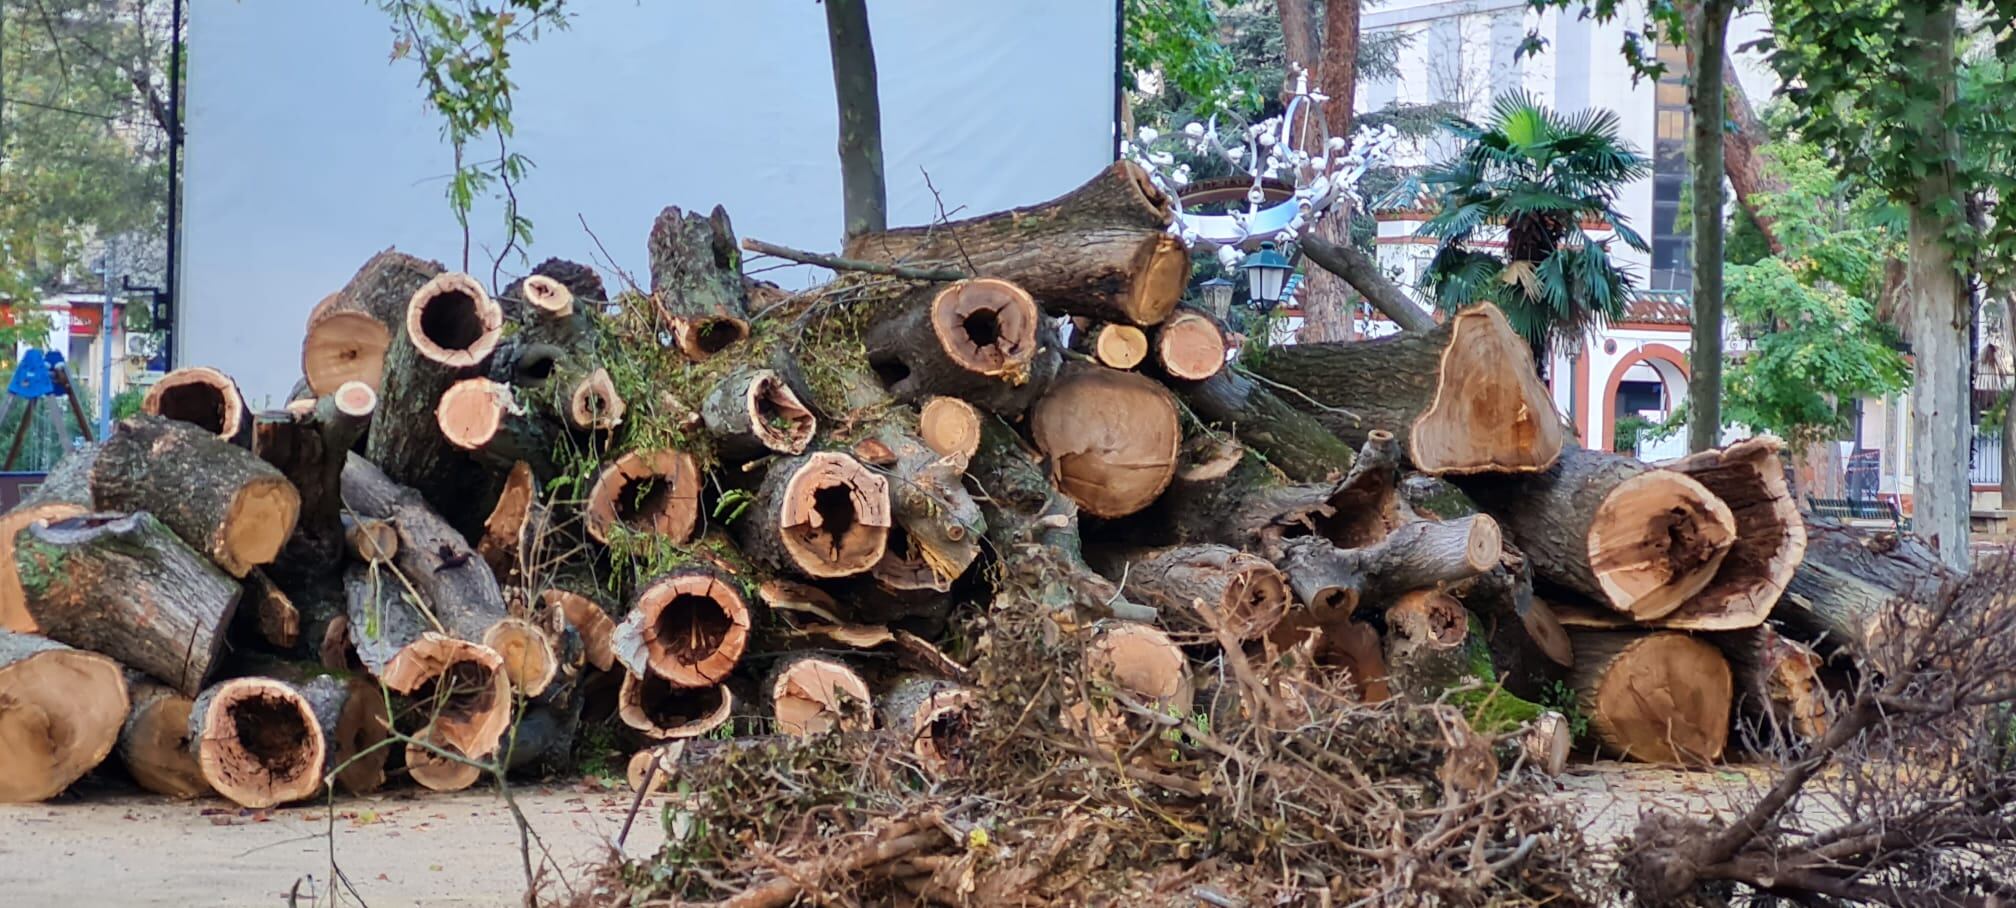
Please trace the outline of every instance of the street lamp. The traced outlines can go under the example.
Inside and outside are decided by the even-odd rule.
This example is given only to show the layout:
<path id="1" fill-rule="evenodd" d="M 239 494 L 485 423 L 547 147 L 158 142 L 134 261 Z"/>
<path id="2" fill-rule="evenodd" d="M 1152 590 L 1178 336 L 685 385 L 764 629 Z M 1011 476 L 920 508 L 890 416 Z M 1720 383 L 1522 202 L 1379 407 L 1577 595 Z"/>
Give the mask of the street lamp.
<path id="1" fill-rule="evenodd" d="M 1229 310 L 1234 290 L 1236 286 L 1234 282 L 1221 276 L 1202 282 L 1199 286 L 1199 291 L 1207 306 L 1221 322 L 1225 319 Z"/>
<path id="2" fill-rule="evenodd" d="M 1263 242 L 1259 250 L 1246 256 L 1241 265 L 1248 279 L 1250 304 L 1263 313 L 1269 312 L 1281 302 L 1284 288 L 1288 277 L 1293 270 L 1287 259 L 1278 252 L 1273 242 Z"/>

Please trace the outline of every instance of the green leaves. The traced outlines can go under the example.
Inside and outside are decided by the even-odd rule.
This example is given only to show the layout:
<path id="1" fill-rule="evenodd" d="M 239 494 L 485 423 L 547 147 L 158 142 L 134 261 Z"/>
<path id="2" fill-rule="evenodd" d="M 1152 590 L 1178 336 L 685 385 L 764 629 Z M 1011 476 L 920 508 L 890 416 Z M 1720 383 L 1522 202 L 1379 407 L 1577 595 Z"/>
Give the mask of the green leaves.
<path id="1" fill-rule="evenodd" d="M 1124 19 L 1123 76 L 1129 89 L 1137 89 L 1137 74 L 1154 73 L 1194 103 L 1197 116 L 1207 116 L 1233 108 L 1256 109 L 1260 96 L 1248 77 L 1239 71 L 1239 64 L 1230 49 L 1220 42 L 1218 12 L 1233 5 L 1227 0 L 1127 0 Z"/>

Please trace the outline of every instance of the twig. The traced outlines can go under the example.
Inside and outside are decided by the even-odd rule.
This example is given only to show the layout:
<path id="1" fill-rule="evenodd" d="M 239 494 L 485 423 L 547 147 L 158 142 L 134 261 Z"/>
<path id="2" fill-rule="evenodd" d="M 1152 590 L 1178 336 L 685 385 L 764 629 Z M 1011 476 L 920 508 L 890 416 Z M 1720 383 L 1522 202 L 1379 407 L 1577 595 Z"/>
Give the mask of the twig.
<path id="1" fill-rule="evenodd" d="M 1319 410 L 1343 416 L 1357 422 L 1362 422 L 1362 418 L 1351 410 L 1322 403 L 1296 387 L 1267 378 L 1235 364 L 1232 368 L 1242 376 L 1268 386 L 1297 396 Z"/>
<path id="2" fill-rule="evenodd" d="M 929 281 L 952 281 L 969 277 L 968 273 L 952 268 L 931 269 L 900 265 L 892 265 L 794 249 L 751 238 L 745 238 L 740 242 L 745 250 L 801 263 L 819 266 L 838 271 L 854 271 Z"/>
<path id="3" fill-rule="evenodd" d="M 938 213 L 938 225 L 950 226 L 949 214 L 946 209 L 941 195 L 933 184 L 928 171 L 920 165 L 920 171 L 928 189 L 933 196 Z M 969 272 L 977 273 L 979 269 L 975 266 L 958 233 L 955 229 L 951 235 Z"/>
<path id="4" fill-rule="evenodd" d="M 633 798 L 633 802 L 625 818 L 615 842 L 618 853 L 622 851 L 628 834 L 645 798 L 646 793 L 650 791 L 659 767 L 660 756 L 654 754 L 653 758 L 647 762 L 647 766 L 642 779 Z"/>

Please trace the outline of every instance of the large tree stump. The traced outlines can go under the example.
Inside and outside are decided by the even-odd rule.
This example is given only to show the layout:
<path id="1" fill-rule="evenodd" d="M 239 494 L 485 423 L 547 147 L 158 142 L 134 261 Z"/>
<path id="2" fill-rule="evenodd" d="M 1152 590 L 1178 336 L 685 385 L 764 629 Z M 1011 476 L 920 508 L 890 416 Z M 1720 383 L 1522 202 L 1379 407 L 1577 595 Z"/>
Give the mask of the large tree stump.
<path id="1" fill-rule="evenodd" d="M 381 379 L 387 351 L 414 293 L 445 270 L 438 262 L 424 261 L 388 248 L 369 259 L 344 288 L 327 298 L 311 312 L 302 346 L 302 367 L 306 382 L 314 395 L 327 395 L 348 381 L 360 381 L 376 390 Z"/>
<path id="2" fill-rule="evenodd" d="M 697 562 L 649 582 L 638 589 L 626 620 L 615 628 L 609 642 L 615 659 L 633 674 L 658 676 L 679 687 L 706 687 L 720 684 L 739 662 L 748 645 L 752 618 L 749 601 L 743 588 L 724 572 Z"/>
<path id="3" fill-rule="evenodd" d="M 866 573 L 883 558 L 893 520 L 887 480 L 852 457 L 838 452 L 818 452 L 773 462 L 748 511 L 734 525 L 744 553 L 764 567 L 817 579 L 832 579 Z"/>
<path id="4" fill-rule="evenodd" d="M 244 807 L 258 809 L 301 800 L 318 792 L 325 767 L 326 744 L 311 705 L 296 688 L 275 679 L 251 677 L 224 681 L 202 692 L 195 700 L 190 713 L 189 741 L 203 779 L 220 795 Z"/>
<path id="5" fill-rule="evenodd" d="M 702 477 L 693 457 L 681 451 L 628 451 L 604 467 L 591 488 L 584 511 L 584 525 L 589 536 L 605 545 L 621 532 L 656 534 L 677 545 L 688 541 L 700 530 L 700 498 Z"/>
<path id="6" fill-rule="evenodd" d="M 618 704 L 618 719 L 648 741 L 677 740 L 705 735 L 729 722 L 734 706 L 734 697 L 725 685 L 702 687 L 678 687 L 655 675 L 641 675 L 627 672 L 623 675 Z"/>
<path id="7" fill-rule="evenodd" d="M 1204 641 L 1216 643 L 1221 629 L 1233 640 L 1248 641 L 1264 637 L 1281 621 L 1292 603 L 1287 579 L 1276 567 L 1259 557 L 1218 545 L 1195 545 L 1119 555 L 1101 560 L 1106 574 L 1121 583 L 1143 603 L 1157 608 L 1165 628 L 1201 636 Z M 1209 608 L 1208 613 L 1199 609 L 1199 603 Z"/>
<path id="8" fill-rule="evenodd" d="M 1710 583 L 1674 611 L 1656 619 L 1659 626 L 1688 630 L 1731 630 L 1758 626 L 1766 619 L 1802 561 L 1806 548 L 1805 526 L 1786 480 L 1778 438 L 1763 436 L 1739 442 L 1724 449 L 1701 452 L 1664 465 L 1695 480 L 1729 506 L 1736 530 L 1735 538 Z"/>
<path id="9" fill-rule="evenodd" d="M 100 652 L 157 678 L 186 695 L 199 693 L 221 650 L 241 595 L 241 586 L 196 553 L 148 513 L 127 515 L 93 514 L 27 527 L 15 540 L 16 565 L 25 593 L 24 606 L 41 633 L 58 641 Z"/>
<path id="10" fill-rule="evenodd" d="M 919 676 L 909 676 L 897 682 L 879 701 L 880 724 L 907 742 L 911 752 L 926 772 L 940 776 L 956 774 L 962 770 L 972 755 L 967 752 L 981 709 L 977 692 L 948 680 Z"/>
<path id="11" fill-rule="evenodd" d="M 1565 431 L 1545 385 L 1538 378 L 1527 343 L 1510 327 L 1494 304 L 1481 304 L 1458 313 L 1434 329 L 1355 343 L 1290 345 L 1274 349 L 1252 367 L 1258 374 L 1299 391 L 1281 396 L 1289 404 L 1307 412 L 1348 442 L 1360 443 L 1371 428 L 1387 429 L 1397 435 L 1407 459 L 1420 471 L 1436 475 L 1499 472 L 1539 472 L 1551 466 L 1564 445 Z"/>
<path id="12" fill-rule="evenodd" d="M 1517 477 L 1472 477 L 1458 482 L 1482 509 L 1496 517 L 1529 561 L 1536 578 L 1598 601 L 1638 621 L 1654 620 L 1673 612 L 1709 585 L 1735 541 L 1736 523 L 1725 502 L 1684 473 L 1654 469 L 1629 457 L 1572 446 L 1565 447 L 1554 465 L 1543 472 Z"/>
<path id="13" fill-rule="evenodd" d="M 227 443 L 246 448 L 251 447 L 253 422 L 251 410 L 234 380 L 217 370 L 207 367 L 185 367 L 167 373 L 148 390 L 142 401 L 141 413 L 190 423 L 211 433 Z"/>
<path id="14" fill-rule="evenodd" d="M 502 312 L 476 279 L 456 271 L 439 275 L 413 294 L 386 355 L 378 408 L 372 421 L 379 430 L 368 435 L 365 454 L 391 479 L 421 491 L 433 505 L 460 527 L 480 520 L 480 510 L 487 507 L 487 475 L 441 433 L 436 409 L 443 395 L 459 380 L 483 374 L 502 337 Z"/>
<path id="15" fill-rule="evenodd" d="M 1279 564 L 1299 600 L 1320 616 L 1348 616 L 1362 605 L 1386 603 L 1407 592 L 1459 582 L 1482 574 L 1498 564 L 1503 549 L 1498 524 L 1486 515 L 1478 515 L 1454 521 L 1419 521 L 1407 524 L 1376 543 L 1357 549 L 1339 549 L 1327 539 L 1312 536 L 1287 541 Z"/>
<path id="16" fill-rule="evenodd" d="M 1148 506 L 1167 488 L 1176 471 L 1182 435 L 1175 399 L 1163 385 L 1142 376 L 1098 367 L 1074 367 L 1064 371 L 1030 413 L 1030 430 L 1036 446 L 1046 456 L 1054 483 L 1089 513 L 1104 518 L 1124 517 Z"/>
<path id="17" fill-rule="evenodd" d="M 205 779 L 189 746 L 190 722 L 193 698 L 151 681 L 136 673 L 128 673 L 131 708 L 119 734 L 117 749 L 122 762 L 137 784 L 148 791 L 178 799 L 200 797 L 213 791 Z"/>
<path id="18" fill-rule="evenodd" d="M 128 689 L 120 667 L 111 659 L 27 634 L 0 631 L 0 803 L 38 802 L 57 795 L 107 758 L 116 744 L 129 709 Z"/>
<path id="19" fill-rule="evenodd" d="M 1084 185 L 1048 202 L 960 220 L 859 235 L 848 240 L 845 253 L 852 258 L 917 266 L 946 266 L 1011 281 L 1055 311 L 1145 326 L 1161 323 L 1180 300 L 1190 274 L 1189 256 L 1179 240 L 1166 232 L 1175 212 L 1174 201 L 1154 186 L 1137 164 L 1116 162 Z"/>
<path id="20" fill-rule="evenodd" d="M 652 299 L 663 326 L 671 333 L 674 345 L 691 361 L 703 361 L 748 337 L 749 329 L 739 251 L 727 213 L 719 205 L 706 217 L 671 206 L 662 210 L 652 227 L 648 240 Z"/>
<path id="21" fill-rule="evenodd" d="M 1638 761 L 1698 765 L 1716 762 L 1722 755 L 1730 728 L 1733 682 L 1728 662 L 1711 643 L 1679 633 L 1586 632 L 1574 634 L 1575 665 L 1572 683 L 1596 739 L 1610 752 Z"/>
<path id="22" fill-rule="evenodd" d="M 190 424 L 142 415 L 118 422 L 109 437 L 98 446 L 65 456 L 70 470 L 82 479 L 95 509 L 112 512 L 149 512 L 191 546 L 234 577 L 242 577 L 254 567 L 274 561 L 294 528 L 300 504 L 299 494 L 281 473 L 254 456 Z"/>
<path id="23" fill-rule="evenodd" d="M 879 379 L 900 402 L 918 403 L 933 395 L 951 395 L 998 414 L 1014 417 L 1025 411 L 1056 375 L 1059 362 L 1057 334 L 1028 292 L 1005 280 L 983 278 L 919 287 L 878 308 L 861 331 L 861 339 Z"/>
<path id="24" fill-rule="evenodd" d="M 742 368 L 730 373 L 713 387 L 701 406 L 702 423 L 715 438 L 717 455 L 729 460 L 744 461 L 772 454 L 796 455 L 803 453 L 817 431 L 818 419 L 777 372 L 768 369 Z"/>
<path id="25" fill-rule="evenodd" d="M 763 691 L 769 715 L 777 732 L 803 738 L 834 732 L 865 731 L 873 726 L 870 690 L 860 674 L 843 662 L 833 658 L 811 654 L 802 654 L 779 660 L 764 682 Z"/>

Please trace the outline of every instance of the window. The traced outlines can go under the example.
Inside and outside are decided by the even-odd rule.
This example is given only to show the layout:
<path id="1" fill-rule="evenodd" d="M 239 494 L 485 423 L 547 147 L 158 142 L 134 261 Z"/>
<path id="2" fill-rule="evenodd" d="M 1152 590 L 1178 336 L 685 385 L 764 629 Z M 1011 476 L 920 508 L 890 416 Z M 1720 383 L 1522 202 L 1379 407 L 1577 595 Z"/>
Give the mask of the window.
<path id="1" fill-rule="evenodd" d="M 1691 118 L 1688 108 L 1685 49 L 1678 45 L 1661 45 L 1656 55 L 1666 67 L 1655 88 L 1654 207 L 1650 235 L 1653 265 L 1648 288 L 1658 290 L 1685 290 L 1691 284 L 1691 236 L 1681 228 L 1679 214 L 1689 176 L 1687 150 Z"/>

